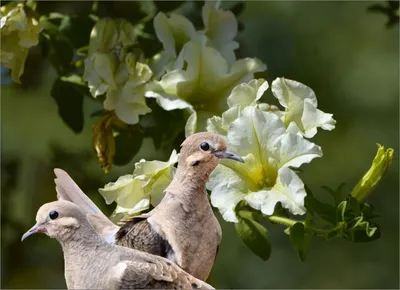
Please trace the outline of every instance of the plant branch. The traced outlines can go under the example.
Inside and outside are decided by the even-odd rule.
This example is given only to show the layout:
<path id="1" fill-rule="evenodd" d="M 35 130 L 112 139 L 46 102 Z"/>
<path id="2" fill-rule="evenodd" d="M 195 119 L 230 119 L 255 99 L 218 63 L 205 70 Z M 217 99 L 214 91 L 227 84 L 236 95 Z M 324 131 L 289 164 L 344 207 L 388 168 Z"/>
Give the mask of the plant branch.
<path id="1" fill-rule="evenodd" d="M 276 223 L 290 227 L 297 223 L 301 223 L 305 225 L 306 224 L 305 221 L 301 220 L 297 220 L 285 217 L 279 216 L 274 215 L 270 216 L 263 215 L 263 217 L 271 222 Z M 326 236 L 330 231 L 331 230 L 321 229 L 315 228 L 307 224 L 307 228 L 311 230 L 318 236 Z"/>

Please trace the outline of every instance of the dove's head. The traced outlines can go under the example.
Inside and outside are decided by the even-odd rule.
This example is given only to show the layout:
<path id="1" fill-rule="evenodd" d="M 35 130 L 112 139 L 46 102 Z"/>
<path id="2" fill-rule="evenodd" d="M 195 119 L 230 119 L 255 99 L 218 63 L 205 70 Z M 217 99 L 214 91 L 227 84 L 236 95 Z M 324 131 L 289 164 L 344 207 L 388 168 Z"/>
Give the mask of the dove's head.
<path id="1" fill-rule="evenodd" d="M 82 225 L 86 220 L 86 216 L 76 204 L 68 201 L 56 201 L 42 205 L 39 209 L 36 216 L 36 224 L 22 236 L 21 242 L 22 241 L 29 236 L 36 233 L 44 233 L 51 237 L 55 238 L 60 241 L 68 239 L 74 235 L 74 231 Z"/>
<path id="2" fill-rule="evenodd" d="M 181 147 L 179 163 L 179 167 L 182 167 L 187 170 L 209 174 L 215 169 L 221 159 L 230 159 L 244 163 L 244 159 L 233 153 L 228 151 L 226 141 L 219 135 L 207 132 L 200 132 L 202 133 L 197 133 L 190 136 L 182 143 Z"/>

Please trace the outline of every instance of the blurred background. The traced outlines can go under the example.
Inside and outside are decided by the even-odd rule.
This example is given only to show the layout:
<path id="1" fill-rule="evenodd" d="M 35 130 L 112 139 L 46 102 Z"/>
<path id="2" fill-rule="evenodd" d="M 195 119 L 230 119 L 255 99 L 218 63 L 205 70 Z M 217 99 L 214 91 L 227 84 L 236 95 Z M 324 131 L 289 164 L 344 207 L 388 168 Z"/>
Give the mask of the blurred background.
<path id="1" fill-rule="evenodd" d="M 322 147 L 324 156 L 303 167 L 302 179 L 314 192 L 317 197 L 324 195 L 319 186 L 326 185 L 335 189 L 342 182 L 346 182 L 346 189 L 350 190 L 369 167 L 377 149 L 376 142 L 395 149 L 395 158 L 388 172 L 368 201 L 375 206 L 382 233 L 378 241 L 365 244 L 356 244 L 337 239 L 328 242 L 322 239 L 313 239 L 306 262 L 300 262 L 281 226 L 267 224 L 272 240 L 272 257 L 265 263 L 245 247 L 235 233 L 234 225 L 223 221 L 217 211 L 223 230 L 223 239 L 215 265 L 208 281 L 217 288 L 399 288 L 399 35 L 399 26 L 385 27 L 386 16 L 378 13 L 369 13 L 366 7 L 378 2 L 352 1 L 322 2 L 260 1 L 245 3 L 245 8 L 239 17 L 244 27 L 237 38 L 242 44 L 237 56 L 258 57 L 268 65 L 267 78 L 269 82 L 281 76 L 299 81 L 311 87 L 316 93 L 321 110 L 334 114 L 337 124 L 334 132 L 320 131 L 313 141 Z M 84 191 L 109 215 L 113 210 L 115 205 L 106 206 L 97 189 L 121 175 L 131 173 L 135 162 L 142 158 L 168 160 L 170 151 L 155 148 L 152 140 L 145 139 L 140 150 L 128 165 L 114 166 L 109 174 L 105 175 L 98 164 L 91 146 L 91 127 L 95 120 L 90 114 L 102 106 L 89 98 L 84 99 L 84 130 L 77 135 L 67 127 L 58 115 L 56 103 L 49 95 L 56 73 L 50 64 L 40 58 L 40 53 L 33 51 L 27 62 L 22 85 L 13 85 L 2 70 L 1 90 L 1 288 L 65 288 L 62 253 L 59 243 L 43 235 L 34 236 L 21 243 L 21 235 L 34 224 L 36 211 L 42 204 L 56 199 L 53 168 L 60 167 L 67 171 Z M 86 2 L 52 2 L 71 13 Z M 264 101 L 273 102 L 269 90 Z"/>

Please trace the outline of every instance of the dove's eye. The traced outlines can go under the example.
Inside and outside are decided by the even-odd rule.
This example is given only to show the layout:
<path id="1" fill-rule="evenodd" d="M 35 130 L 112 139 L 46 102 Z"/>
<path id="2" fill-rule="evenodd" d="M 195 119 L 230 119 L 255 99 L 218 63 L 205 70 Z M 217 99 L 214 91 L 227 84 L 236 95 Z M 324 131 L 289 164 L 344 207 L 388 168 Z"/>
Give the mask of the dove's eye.
<path id="1" fill-rule="evenodd" d="M 206 142 L 202 142 L 200 145 L 200 148 L 204 151 L 208 151 L 210 149 L 210 145 Z"/>
<path id="2" fill-rule="evenodd" d="M 54 220 L 55 219 L 59 216 L 58 212 L 56 211 L 51 211 L 49 214 L 50 219 Z"/>

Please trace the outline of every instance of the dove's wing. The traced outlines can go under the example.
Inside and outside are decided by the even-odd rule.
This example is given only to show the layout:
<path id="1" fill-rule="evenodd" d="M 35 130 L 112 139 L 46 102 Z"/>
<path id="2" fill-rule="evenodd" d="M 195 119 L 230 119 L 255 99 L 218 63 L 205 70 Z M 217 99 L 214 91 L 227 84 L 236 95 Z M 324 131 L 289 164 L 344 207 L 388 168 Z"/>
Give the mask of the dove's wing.
<path id="1" fill-rule="evenodd" d="M 118 231 L 119 227 L 110 221 L 102 212 L 85 194 L 73 180 L 64 170 L 55 168 L 54 172 L 57 178 L 55 179 L 57 195 L 58 200 L 64 200 L 72 202 L 79 206 L 87 215 L 88 219 L 92 225 L 96 230 L 105 240 L 109 242 L 113 242 L 115 233 Z"/>
<path id="2" fill-rule="evenodd" d="M 168 258 L 168 253 L 172 250 L 170 245 L 166 239 L 156 232 L 148 222 L 147 219 L 149 213 L 134 217 L 133 217 L 128 220 L 124 221 L 123 224 L 115 236 L 115 240 L 117 245 L 135 249 L 141 251 Z"/>
<path id="3" fill-rule="evenodd" d="M 215 289 L 204 282 L 193 277 L 171 262 L 165 259 L 154 257 L 147 255 L 148 259 L 130 260 L 126 260 L 122 261 L 112 270 L 115 274 L 116 286 L 120 289 Z"/>

